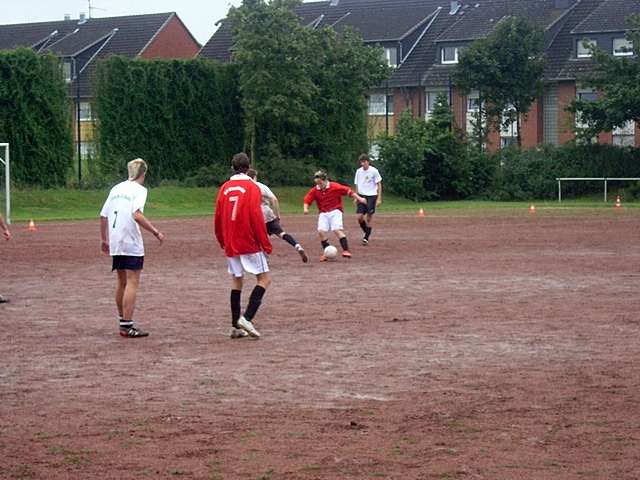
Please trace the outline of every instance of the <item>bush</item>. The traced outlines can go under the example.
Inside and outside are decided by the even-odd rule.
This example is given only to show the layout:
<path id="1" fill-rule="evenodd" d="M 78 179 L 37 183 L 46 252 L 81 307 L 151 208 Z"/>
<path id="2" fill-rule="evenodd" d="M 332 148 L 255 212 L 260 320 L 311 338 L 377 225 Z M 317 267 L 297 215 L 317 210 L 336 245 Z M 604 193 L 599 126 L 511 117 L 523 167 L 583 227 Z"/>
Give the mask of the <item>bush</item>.
<path id="1" fill-rule="evenodd" d="M 519 200 L 553 198 L 557 195 L 557 178 L 564 177 L 640 177 L 640 150 L 633 148 L 622 148 L 609 145 L 577 145 L 569 144 L 560 147 L 544 146 L 522 152 L 512 149 L 503 150 L 493 156 L 495 162 L 499 165 L 492 185 L 487 193 L 488 197 L 497 200 Z M 601 192 L 602 186 L 600 182 L 567 182 L 563 187 L 563 196 L 573 196 Z"/>
<path id="2" fill-rule="evenodd" d="M 10 142 L 12 165 L 12 179 L 18 185 L 32 185 L 44 188 L 65 185 L 73 156 L 70 111 L 70 104 L 60 70 L 59 60 L 51 54 L 40 55 L 29 49 L 18 49 L 10 51 L 0 51 L 0 142 Z"/>

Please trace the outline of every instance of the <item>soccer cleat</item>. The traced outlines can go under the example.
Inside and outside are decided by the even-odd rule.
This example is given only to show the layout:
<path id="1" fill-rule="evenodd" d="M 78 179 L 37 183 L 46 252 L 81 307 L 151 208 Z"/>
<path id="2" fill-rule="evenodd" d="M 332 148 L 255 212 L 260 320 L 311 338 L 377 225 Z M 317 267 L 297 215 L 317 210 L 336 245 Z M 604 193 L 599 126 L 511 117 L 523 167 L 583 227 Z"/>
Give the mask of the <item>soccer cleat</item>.
<path id="1" fill-rule="evenodd" d="M 303 263 L 307 263 L 308 261 L 308 257 L 305 252 L 303 248 L 300 246 L 301 247 L 297 248 L 296 249 L 301 258 Z"/>
<path id="2" fill-rule="evenodd" d="M 321 255 L 319 259 L 320 262 L 324 262 L 328 261 L 328 259 L 325 255 Z"/>
<path id="3" fill-rule="evenodd" d="M 252 323 L 253 322 L 248 321 L 243 315 L 238 321 L 237 323 L 240 328 L 245 331 L 251 336 L 255 338 L 259 338 L 261 336 L 260 334 L 255 328 Z"/>
<path id="4" fill-rule="evenodd" d="M 249 334 L 244 330 L 240 328 L 232 328 L 232 330 L 230 336 L 231 339 L 235 339 L 247 337 Z"/>
<path id="5" fill-rule="evenodd" d="M 368 239 L 363 237 L 362 241 L 362 245 L 365 246 L 367 246 L 369 242 Z"/>
<path id="6" fill-rule="evenodd" d="M 1 294 L 0 297 L 0 303 L 7 303 L 9 302 L 9 298 L 8 300 L 7 298 L 2 296 Z"/>
<path id="7" fill-rule="evenodd" d="M 138 329 L 138 328 L 131 326 L 133 327 L 121 327 L 120 330 L 120 334 L 122 337 L 131 338 L 138 338 L 145 337 L 149 335 L 149 333 Z"/>
<path id="8" fill-rule="evenodd" d="M 342 252 L 342 256 L 346 258 L 351 258 L 352 256 L 352 254 L 348 251 L 346 250 Z"/>

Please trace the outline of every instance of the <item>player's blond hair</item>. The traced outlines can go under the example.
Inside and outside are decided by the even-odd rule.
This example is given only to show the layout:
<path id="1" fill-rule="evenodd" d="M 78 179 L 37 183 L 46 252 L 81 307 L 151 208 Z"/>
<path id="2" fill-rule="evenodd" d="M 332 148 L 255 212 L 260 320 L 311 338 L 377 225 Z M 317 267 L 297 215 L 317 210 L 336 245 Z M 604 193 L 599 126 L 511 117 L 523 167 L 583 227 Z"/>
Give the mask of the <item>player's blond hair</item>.
<path id="1" fill-rule="evenodd" d="M 127 163 L 128 172 L 128 176 L 129 181 L 134 181 L 141 177 L 141 176 L 147 172 L 148 168 L 147 164 L 142 158 L 138 158 L 131 161 Z"/>

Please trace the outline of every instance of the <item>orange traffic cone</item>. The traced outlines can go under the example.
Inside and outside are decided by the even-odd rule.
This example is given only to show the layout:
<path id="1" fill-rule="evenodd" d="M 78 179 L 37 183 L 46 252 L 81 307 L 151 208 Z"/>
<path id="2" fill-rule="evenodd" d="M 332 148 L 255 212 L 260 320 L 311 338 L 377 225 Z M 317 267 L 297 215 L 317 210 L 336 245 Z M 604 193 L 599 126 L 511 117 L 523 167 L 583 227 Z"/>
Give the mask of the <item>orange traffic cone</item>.
<path id="1" fill-rule="evenodd" d="M 620 208 L 621 206 L 621 200 L 620 195 L 617 195 L 616 200 L 615 206 L 616 208 Z"/>
<path id="2" fill-rule="evenodd" d="M 529 212 L 533 214 L 534 213 L 536 212 L 536 208 L 535 205 L 531 204 L 529 208 Z"/>
<path id="3" fill-rule="evenodd" d="M 33 232 L 37 231 L 37 228 L 34 221 L 32 220 L 30 220 L 28 226 L 28 231 Z"/>
<path id="4" fill-rule="evenodd" d="M 418 217 L 425 217 L 425 213 L 423 208 L 420 208 L 418 213 Z"/>

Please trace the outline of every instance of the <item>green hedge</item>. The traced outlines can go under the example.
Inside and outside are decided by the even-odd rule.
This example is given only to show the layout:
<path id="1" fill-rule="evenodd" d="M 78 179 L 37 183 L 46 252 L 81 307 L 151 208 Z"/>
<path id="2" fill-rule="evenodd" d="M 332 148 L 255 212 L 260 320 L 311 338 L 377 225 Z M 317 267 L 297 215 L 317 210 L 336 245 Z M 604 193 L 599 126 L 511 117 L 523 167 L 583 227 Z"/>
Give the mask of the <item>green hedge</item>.
<path id="1" fill-rule="evenodd" d="M 498 200 L 522 200 L 536 198 L 555 198 L 557 194 L 557 178 L 564 177 L 640 177 L 640 149 L 629 147 L 622 148 L 609 145 L 578 145 L 568 144 L 560 147 L 546 146 L 521 152 L 509 149 L 504 150 L 492 157 L 488 157 L 487 161 L 499 164 L 492 186 L 486 193 L 488 197 Z M 563 186 L 563 195 L 568 196 L 583 195 L 602 191 L 602 182 L 566 182 Z"/>
<path id="2" fill-rule="evenodd" d="M 206 60 L 132 60 L 122 57 L 111 57 L 99 63 L 96 102 L 95 103 L 98 125 L 100 173 L 107 179 L 122 177 L 127 161 L 137 157 L 146 159 L 150 166 L 149 179 L 151 183 L 158 183 L 162 180 L 184 180 L 200 175 L 209 168 L 217 172 L 227 171 L 231 156 L 242 149 L 243 128 L 239 104 L 235 69 L 233 65 L 222 65 Z"/>
<path id="3" fill-rule="evenodd" d="M 64 185 L 71 165 L 72 153 L 71 110 L 58 59 L 52 55 L 40 55 L 29 49 L 18 49 L 10 51 L 0 51 L 0 143 L 10 143 L 12 180 L 15 184 L 48 187 Z"/>

